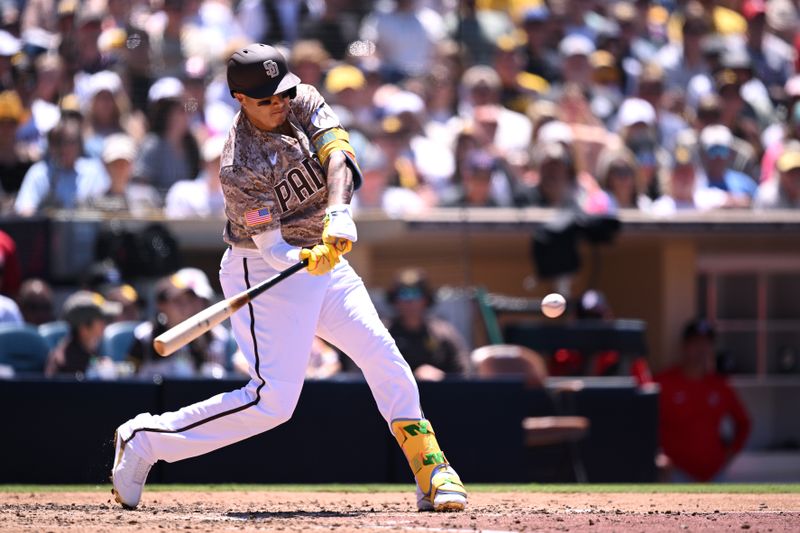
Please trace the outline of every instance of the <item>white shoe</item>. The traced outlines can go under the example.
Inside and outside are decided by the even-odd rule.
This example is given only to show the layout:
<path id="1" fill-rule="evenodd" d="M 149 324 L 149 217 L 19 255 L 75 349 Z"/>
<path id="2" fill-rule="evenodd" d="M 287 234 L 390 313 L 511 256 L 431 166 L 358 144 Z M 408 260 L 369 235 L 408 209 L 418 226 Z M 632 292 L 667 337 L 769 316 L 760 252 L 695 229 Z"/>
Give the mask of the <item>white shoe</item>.
<path id="1" fill-rule="evenodd" d="M 138 505 L 147 476 L 152 466 L 126 446 L 119 434 L 115 432 L 115 454 L 111 478 L 113 487 L 112 492 L 117 502 L 127 509 L 134 509 Z"/>
<path id="2" fill-rule="evenodd" d="M 442 465 L 439 469 L 434 472 L 431 491 L 433 495 L 432 501 L 430 495 L 424 494 L 417 484 L 416 490 L 418 511 L 435 511 L 439 512 L 456 511 L 461 511 L 466 508 L 467 494 L 455 470 L 450 465 Z"/>

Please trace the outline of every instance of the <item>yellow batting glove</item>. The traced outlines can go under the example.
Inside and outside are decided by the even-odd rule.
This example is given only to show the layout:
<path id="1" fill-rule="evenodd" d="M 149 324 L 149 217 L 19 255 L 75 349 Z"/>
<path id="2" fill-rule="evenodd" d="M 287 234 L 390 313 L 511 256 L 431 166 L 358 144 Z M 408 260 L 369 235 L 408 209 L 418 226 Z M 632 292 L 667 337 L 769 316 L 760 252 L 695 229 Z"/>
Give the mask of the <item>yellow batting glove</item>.
<path id="1" fill-rule="evenodd" d="M 300 250 L 299 258 L 302 260 L 308 259 L 307 269 L 310 274 L 315 275 L 324 275 L 331 271 L 339 261 L 339 253 L 336 248 L 329 244 L 325 243 L 316 245 L 312 248 L 304 248 Z"/>
<path id="2" fill-rule="evenodd" d="M 336 248 L 340 255 L 347 253 L 352 249 L 353 244 L 357 239 L 357 231 L 352 216 L 351 207 L 345 203 L 327 207 L 326 212 L 324 228 L 322 237 L 323 243 L 329 244 Z"/>

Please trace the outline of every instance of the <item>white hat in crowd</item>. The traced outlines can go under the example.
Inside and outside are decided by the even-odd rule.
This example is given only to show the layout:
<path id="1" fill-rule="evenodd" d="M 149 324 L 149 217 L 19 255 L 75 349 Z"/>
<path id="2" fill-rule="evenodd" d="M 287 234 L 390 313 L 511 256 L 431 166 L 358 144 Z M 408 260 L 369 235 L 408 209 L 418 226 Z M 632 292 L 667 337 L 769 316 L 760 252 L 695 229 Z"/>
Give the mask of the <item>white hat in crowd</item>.
<path id="1" fill-rule="evenodd" d="M 542 125 L 537 132 L 537 142 L 546 143 L 561 142 L 559 143 L 571 144 L 574 138 L 572 130 L 568 124 L 562 121 L 556 120 L 551 120 Z"/>
<path id="2" fill-rule="evenodd" d="M 187 267 L 176 272 L 174 276 L 186 287 L 191 289 L 198 297 L 210 300 L 214 298 L 214 292 L 205 273 L 201 270 L 197 268 Z"/>
<path id="3" fill-rule="evenodd" d="M 588 36 L 578 33 L 573 33 L 563 38 L 558 45 L 559 53 L 562 57 L 581 56 L 589 56 L 597 49 L 594 43 Z"/>
<path id="4" fill-rule="evenodd" d="M 136 153 L 136 146 L 134 141 L 129 135 L 122 133 L 116 133 L 108 136 L 105 141 L 102 153 L 102 159 L 104 163 L 110 163 L 117 160 L 134 161 Z"/>
<path id="5" fill-rule="evenodd" d="M 169 98 L 180 98 L 184 93 L 184 85 L 180 80 L 174 77 L 164 77 L 155 82 L 150 88 L 148 92 L 148 99 L 150 103 Z"/>
<path id="6" fill-rule="evenodd" d="M 719 124 L 707 126 L 700 132 L 700 143 L 703 149 L 706 150 L 714 146 L 729 147 L 731 146 L 733 139 L 733 135 L 728 127 Z"/>
<path id="7" fill-rule="evenodd" d="M 617 119 L 619 128 L 628 127 L 634 124 L 641 123 L 652 125 L 656 122 L 656 114 L 655 110 L 651 104 L 645 100 L 638 98 L 627 98 L 621 105 L 618 111 Z"/>
<path id="8" fill-rule="evenodd" d="M 0 30 L 0 56 L 5 57 L 10 57 L 16 55 L 22 48 L 20 40 L 15 37 L 9 32 L 4 30 Z"/>

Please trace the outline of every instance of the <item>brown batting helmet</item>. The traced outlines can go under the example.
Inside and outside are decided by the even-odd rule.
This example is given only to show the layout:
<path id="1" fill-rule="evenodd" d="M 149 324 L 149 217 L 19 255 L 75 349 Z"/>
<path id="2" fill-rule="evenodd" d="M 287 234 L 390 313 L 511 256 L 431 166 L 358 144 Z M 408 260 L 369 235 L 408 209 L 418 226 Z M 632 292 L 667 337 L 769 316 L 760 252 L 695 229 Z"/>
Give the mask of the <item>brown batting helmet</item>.
<path id="1" fill-rule="evenodd" d="M 299 77 L 290 72 L 285 57 L 274 47 L 259 43 L 254 43 L 234 52 L 228 60 L 227 67 L 227 79 L 231 95 L 238 92 L 252 98 L 260 99 L 284 92 L 297 86 L 301 81 Z"/>

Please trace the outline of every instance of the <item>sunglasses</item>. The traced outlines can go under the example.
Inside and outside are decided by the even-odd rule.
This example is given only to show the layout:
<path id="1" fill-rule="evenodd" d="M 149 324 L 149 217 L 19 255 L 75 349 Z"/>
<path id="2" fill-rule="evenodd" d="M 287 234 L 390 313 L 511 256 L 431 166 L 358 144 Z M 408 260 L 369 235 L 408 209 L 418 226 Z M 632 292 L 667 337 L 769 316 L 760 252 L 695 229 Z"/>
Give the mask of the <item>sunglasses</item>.
<path id="1" fill-rule="evenodd" d="M 297 94 L 297 88 L 296 86 L 280 93 L 278 93 L 272 96 L 274 96 L 280 98 L 289 98 L 290 100 L 295 98 Z"/>
<path id="2" fill-rule="evenodd" d="M 297 93 L 297 87 L 293 87 L 289 89 L 280 93 L 277 93 L 269 97 L 259 100 L 257 103 L 258 106 L 269 106 L 273 104 L 276 100 L 274 99 L 281 100 L 287 98 L 291 100 L 295 98 Z"/>
<path id="3" fill-rule="evenodd" d="M 708 157 L 714 159 L 723 159 L 727 158 L 730 153 L 730 149 L 726 147 L 722 146 L 711 146 L 705 152 Z"/>

